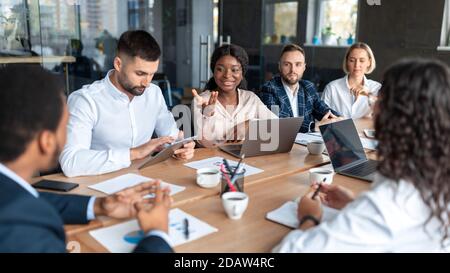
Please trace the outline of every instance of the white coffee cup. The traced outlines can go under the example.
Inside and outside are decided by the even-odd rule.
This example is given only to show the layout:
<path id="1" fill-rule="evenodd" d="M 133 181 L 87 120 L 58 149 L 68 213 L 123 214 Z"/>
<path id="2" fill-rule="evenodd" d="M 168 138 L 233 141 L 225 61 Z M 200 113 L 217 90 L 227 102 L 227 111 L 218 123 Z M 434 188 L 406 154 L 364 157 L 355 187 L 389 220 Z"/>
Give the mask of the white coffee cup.
<path id="1" fill-rule="evenodd" d="M 214 168 L 202 168 L 197 170 L 197 178 L 196 180 L 198 185 L 205 188 L 211 188 L 215 187 L 220 183 L 221 179 L 221 174 L 219 170 Z"/>
<path id="2" fill-rule="evenodd" d="M 227 192 L 222 195 L 222 203 L 225 211 L 229 218 L 230 218 L 234 220 L 240 219 L 247 208 L 249 199 L 248 195 L 243 192 Z"/>
<path id="3" fill-rule="evenodd" d="M 314 182 L 318 183 L 322 183 L 331 184 L 333 180 L 334 172 L 334 171 L 329 169 L 323 168 L 313 168 L 309 170 L 309 178 L 310 184 L 314 183 Z M 325 182 L 324 180 L 325 178 Z"/>
<path id="4" fill-rule="evenodd" d="M 314 155 L 318 155 L 323 153 L 325 149 L 325 145 L 323 141 L 319 140 L 314 140 L 316 141 L 311 141 L 307 143 L 307 148 L 309 152 L 310 153 Z"/>

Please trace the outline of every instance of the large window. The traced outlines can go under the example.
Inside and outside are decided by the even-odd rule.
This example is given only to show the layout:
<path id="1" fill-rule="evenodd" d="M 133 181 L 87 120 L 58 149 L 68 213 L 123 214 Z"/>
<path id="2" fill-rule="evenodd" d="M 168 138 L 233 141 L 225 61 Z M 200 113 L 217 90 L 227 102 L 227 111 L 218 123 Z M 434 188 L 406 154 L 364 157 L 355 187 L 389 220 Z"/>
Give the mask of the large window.
<path id="1" fill-rule="evenodd" d="M 336 45 L 345 46 L 354 42 L 355 38 L 357 24 L 358 4 L 358 0 L 319 0 L 315 1 L 309 1 L 309 6 L 310 16 L 315 17 L 308 22 L 312 22 L 315 25 L 310 29 L 310 33 L 308 36 L 308 43 L 328 45 Z"/>
<path id="2" fill-rule="evenodd" d="M 38 7 L 37 2 L 29 4 L 27 0 L 2 0 L 0 3 L 0 56 L 29 56 L 39 54 L 41 54 L 41 48 L 34 47 L 35 44 L 41 44 L 41 34 L 39 17 L 34 15 L 38 14 Z"/>
<path id="3" fill-rule="evenodd" d="M 450 1 L 448 0 L 446 0 L 445 3 L 443 18 L 442 28 L 441 37 L 440 46 L 445 47 L 450 47 Z"/>
<path id="4" fill-rule="evenodd" d="M 264 44 L 283 44 L 293 42 L 296 40 L 297 32 L 297 24 L 298 2 L 265 1 L 264 10 L 264 18 L 265 16 L 264 24 Z"/>

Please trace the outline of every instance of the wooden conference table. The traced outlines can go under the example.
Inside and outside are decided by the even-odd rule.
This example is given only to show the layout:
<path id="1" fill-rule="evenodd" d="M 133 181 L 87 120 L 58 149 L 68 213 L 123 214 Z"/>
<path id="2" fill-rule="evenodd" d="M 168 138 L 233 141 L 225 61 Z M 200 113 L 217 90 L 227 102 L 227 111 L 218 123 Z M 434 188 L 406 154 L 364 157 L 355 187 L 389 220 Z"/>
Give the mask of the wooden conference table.
<path id="1" fill-rule="evenodd" d="M 87 177 L 68 178 L 60 174 L 49 175 L 41 178 L 79 183 L 79 187 L 69 193 L 87 195 L 104 196 L 103 193 L 89 189 L 88 186 L 127 173 L 134 173 L 153 178 L 158 178 L 170 183 L 186 187 L 185 190 L 173 196 L 174 200 L 173 207 L 177 207 L 219 229 L 219 231 L 194 241 L 179 246 L 174 249 L 178 252 L 268 252 L 289 232 L 289 228 L 265 219 L 266 213 L 279 207 L 284 203 L 304 194 L 309 189 L 309 169 L 329 163 L 329 158 L 324 155 L 310 155 L 304 146 L 295 144 L 290 153 L 269 155 L 245 159 L 246 164 L 262 169 L 265 171 L 245 178 L 245 191 L 250 197 L 249 206 L 241 220 L 234 221 L 226 217 L 219 195 L 220 188 L 207 189 L 201 188 L 196 184 L 196 170 L 183 166 L 186 162 L 173 159 L 139 170 L 132 167 L 120 171 L 103 175 Z M 92 221 L 86 225 L 67 225 L 65 228 L 68 241 L 80 242 L 81 252 L 108 252 L 105 248 L 89 235 L 88 231 L 98 228 L 112 225 L 123 221 L 105 217 Z M 368 189 L 370 184 L 364 181 L 339 175 L 335 175 L 333 183 L 344 185 L 357 193 Z M 195 161 L 216 156 L 234 160 L 236 159 L 216 149 L 203 149 L 197 149 L 193 159 L 188 161 Z M 369 118 L 354 121 L 359 132 L 366 128 L 372 128 L 372 122 Z"/>

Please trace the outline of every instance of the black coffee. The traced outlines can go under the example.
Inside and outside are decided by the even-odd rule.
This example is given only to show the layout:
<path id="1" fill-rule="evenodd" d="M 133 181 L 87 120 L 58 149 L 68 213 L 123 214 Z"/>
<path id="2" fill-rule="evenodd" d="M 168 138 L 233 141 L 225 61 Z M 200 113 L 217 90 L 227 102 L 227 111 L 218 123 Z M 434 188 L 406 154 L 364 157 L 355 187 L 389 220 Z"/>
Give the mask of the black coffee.
<path id="1" fill-rule="evenodd" d="M 237 201 L 241 201 L 245 199 L 246 198 L 237 197 L 234 197 L 226 199 L 228 200 Z"/>
<path id="2" fill-rule="evenodd" d="M 331 173 L 332 172 L 315 172 L 316 174 L 327 175 Z"/>

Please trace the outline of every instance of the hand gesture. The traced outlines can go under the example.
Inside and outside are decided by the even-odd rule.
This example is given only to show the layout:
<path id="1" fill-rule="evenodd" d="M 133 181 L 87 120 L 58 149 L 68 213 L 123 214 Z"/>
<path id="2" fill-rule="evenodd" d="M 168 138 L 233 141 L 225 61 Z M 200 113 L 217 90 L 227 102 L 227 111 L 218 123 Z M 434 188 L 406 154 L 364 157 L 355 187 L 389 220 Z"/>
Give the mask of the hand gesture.
<path id="1" fill-rule="evenodd" d="M 172 199 L 169 194 L 170 194 L 170 190 L 168 188 L 162 189 L 157 185 L 154 201 L 152 205 L 148 205 L 140 203 L 136 203 L 137 217 L 140 226 L 144 233 L 147 233 L 152 230 L 160 230 L 168 233 L 168 227 L 169 221 L 168 214 L 172 203 Z"/>
<path id="2" fill-rule="evenodd" d="M 321 121 L 320 121 L 318 125 L 320 125 L 318 126 L 331 123 L 342 120 L 344 119 L 335 115 L 330 111 L 328 111 L 323 117 Z"/>
<path id="3" fill-rule="evenodd" d="M 169 136 L 164 136 L 166 137 L 163 137 L 152 139 L 146 143 L 138 147 L 130 149 L 130 160 L 142 159 L 143 158 L 149 155 L 154 152 L 156 152 L 162 150 L 164 144 L 168 144 L 173 142 L 175 140 L 173 137 Z"/>
<path id="4" fill-rule="evenodd" d="M 369 89 L 366 87 L 362 85 L 360 85 L 355 87 L 354 87 L 350 89 L 351 93 L 355 96 L 355 100 L 357 100 L 360 95 L 365 96 L 369 96 L 370 92 L 371 93 Z"/>
<path id="5" fill-rule="evenodd" d="M 312 199 L 315 189 L 311 187 L 311 190 L 306 194 L 302 197 L 298 205 L 298 209 L 297 211 L 298 215 L 298 219 L 301 220 L 304 216 L 309 215 L 313 216 L 314 217 L 319 220 L 321 219 L 322 215 L 322 211 L 321 202 L 320 198 L 316 196 L 315 199 Z"/>
<path id="6" fill-rule="evenodd" d="M 350 190 L 344 187 L 337 185 L 331 185 L 323 183 L 320 189 L 321 194 L 319 195 L 322 202 L 329 207 L 337 209 L 341 209 L 351 202 L 355 199 L 354 193 Z M 316 183 L 312 188 L 317 188 L 318 186 Z"/>
<path id="7" fill-rule="evenodd" d="M 155 193 L 156 189 L 156 185 L 160 185 L 155 180 L 150 182 L 146 182 L 132 187 L 127 188 L 109 196 L 96 199 L 94 206 L 95 215 L 102 215 L 120 219 L 125 218 L 129 218 L 137 216 L 137 211 L 135 208 L 135 204 L 148 204 L 154 201 L 152 198 L 144 199 L 143 197 L 151 193 Z"/>
<path id="8" fill-rule="evenodd" d="M 210 117 L 214 115 L 215 105 L 217 101 L 218 97 L 218 91 L 212 91 L 210 97 L 208 101 L 199 95 L 195 89 L 192 89 L 192 93 L 196 102 L 197 105 L 202 107 L 202 114 L 206 116 Z"/>

